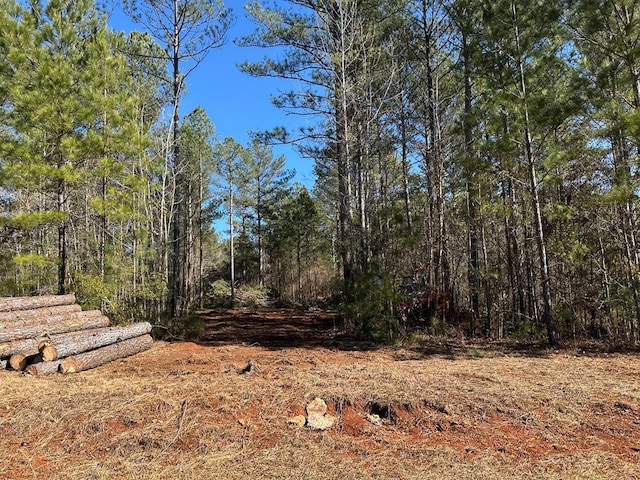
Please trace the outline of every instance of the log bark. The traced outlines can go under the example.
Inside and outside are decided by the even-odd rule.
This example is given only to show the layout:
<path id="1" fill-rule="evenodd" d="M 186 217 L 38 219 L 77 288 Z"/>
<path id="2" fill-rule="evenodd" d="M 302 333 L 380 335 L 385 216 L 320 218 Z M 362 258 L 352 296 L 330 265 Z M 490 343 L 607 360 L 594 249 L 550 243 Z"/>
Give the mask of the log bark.
<path id="1" fill-rule="evenodd" d="M 51 361 L 88 351 L 147 334 L 151 332 L 152 326 L 146 322 L 142 322 L 127 326 L 113 327 L 97 330 L 85 331 L 74 334 L 69 334 L 62 336 L 54 336 L 49 340 L 40 343 L 40 351 L 44 361 Z"/>
<path id="2" fill-rule="evenodd" d="M 23 321 L 29 319 L 39 318 L 82 311 L 81 305 L 75 304 L 71 305 L 65 305 L 49 307 L 45 307 L 34 309 L 0 312 L 0 324 L 7 322 Z"/>
<path id="3" fill-rule="evenodd" d="M 17 340 L 0 344 L 0 358 L 7 358 L 15 354 L 21 353 L 28 355 L 39 353 L 39 340 L 34 338 L 28 338 L 30 339 Z"/>
<path id="4" fill-rule="evenodd" d="M 66 342 L 68 337 L 73 337 L 80 334 L 94 335 L 108 330 L 113 327 L 102 327 L 98 328 L 72 331 L 64 333 L 54 335 L 50 335 L 46 337 L 40 337 L 38 344 L 38 348 L 41 352 L 46 346 L 58 341 Z"/>
<path id="5" fill-rule="evenodd" d="M 74 294 L 69 294 L 67 295 L 53 295 L 26 297 L 0 297 L 0 312 L 19 310 L 35 309 L 45 307 L 50 307 L 54 306 L 76 304 L 76 299 Z"/>
<path id="6" fill-rule="evenodd" d="M 18 326 L 10 328 L 0 329 L 0 342 L 11 342 L 15 340 L 34 338 L 80 330 L 84 330 L 109 326 L 109 320 L 106 316 L 79 317 L 71 317 L 58 321 L 49 323 L 32 325 L 30 324 Z"/>
<path id="7" fill-rule="evenodd" d="M 0 360 L 0 370 L 5 370 L 7 368 L 8 362 L 7 360 Z"/>
<path id="8" fill-rule="evenodd" d="M 32 338 L 23 339 L 0 343 L 0 358 L 7 358 L 16 353 L 23 353 L 26 355 L 30 355 L 43 352 L 41 351 L 48 345 L 59 342 L 65 342 L 67 338 L 80 335 L 87 336 L 96 335 L 107 331 L 111 328 L 123 328 L 121 327 L 104 327 L 99 328 L 69 332 L 45 337 L 41 336 Z M 150 330 L 138 334 L 149 333 Z M 44 360 L 47 361 L 54 360 L 56 358 Z M 130 338 L 138 335 L 133 335 L 126 338 Z"/>
<path id="9" fill-rule="evenodd" d="M 118 359 L 136 354 L 151 348 L 153 341 L 151 336 L 147 334 L 117 343 L 86 352 L 64 359 L 59 366 L 62 373 L 74 373 L 90 369 Z"/>
<path id="10" fill-rule="evenodd" d="M 88 311 L 83 311 L 67 313 L 62 313 L 49 316 L 40 316 L 18 319 L 11 321 L 0 322 L 0 332 L 8 329 L 25 327 L 29 325 L 42 325 L 56 323 L 66 320 L 77 319 L 84 319 L 84 318 L 101 316 L 102 312 L 99 310 L 92 310 Z"/>
<path id="11" fill-rule="evenodd" d="M 58 360 L 54 361 L 45 361 L 27 366 L 25 370 L 28 374 L 36 376 L 41 376 L 50 375 L 58 372 L 62 360 Z"/>

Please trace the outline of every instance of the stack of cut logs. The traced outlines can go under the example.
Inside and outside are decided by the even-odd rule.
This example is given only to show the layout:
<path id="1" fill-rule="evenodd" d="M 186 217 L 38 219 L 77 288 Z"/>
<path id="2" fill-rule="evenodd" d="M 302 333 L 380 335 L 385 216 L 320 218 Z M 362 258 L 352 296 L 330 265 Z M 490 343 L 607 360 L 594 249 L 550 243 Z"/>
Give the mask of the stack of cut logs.
<path id="1" fill-rule="evenodd" d="M 152 327 L 149 323 L 143 322 L 120 327 L 109 327 L 109 319 L 98 310 L 85 311 L 76 303 L 75 294 L 32 297 L 0 297 L 0 367 L 23 371 L 35 375 L 46 375 L 58 372 L 71 373 L 90 369 L 114 360 L 136 354 L 150 348 L 153 342 L 150 332 Z"/>

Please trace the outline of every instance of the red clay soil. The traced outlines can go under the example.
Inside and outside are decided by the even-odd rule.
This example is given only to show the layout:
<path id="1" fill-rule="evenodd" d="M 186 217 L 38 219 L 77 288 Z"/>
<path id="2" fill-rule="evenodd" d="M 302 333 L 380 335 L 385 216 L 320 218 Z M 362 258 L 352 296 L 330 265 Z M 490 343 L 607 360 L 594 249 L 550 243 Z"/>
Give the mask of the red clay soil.
<path id="1" fill-rule="evenodd" d="M 557 413 L 563 414 L 563 405 L 551 398 L 543 398 L 540 404 L 525 404 L 516 396 L 511 404 L 493 406 L 488 410 L 482 405 L 464 403 L 465 395 L 441 400 L 436 405 L 425 401 L 409 404 L 355 400 L 333 399 L 328 408 L 340 418 L 337 433 L 356 438 L 368 448 L 376 450 L 383 436 L 385 444 L 414 445 L 438 448 L 445 446 L 467 457 L 472 457 L 488 451 L 502 455 L 538 459 L 593 450 L 608 453 L 632 463 L 640 462 L 640 358 L 633 356 L 635 364 L 628 372 L 635 394 L 623 401 L 611 391 L 611 397 L 601 399 L 578 415 L 574 406 L 565 407 L 570 421 L 564 422 L 556 417 Z M 610 369 L 619 373 L 628 357 L 604 354 L 588 356 L 583 350 L 551 351 L 540 345 L 502 344 L 485 344 L 473 345 L 441 339 L 428 339 L 424 342 L 394 348 L 365 341 L 341 332 L 336 314 L 286 309 L 251 311 L 232 310 L 204 315 L 207 326 L 206 334 L 198 344 L 205 346 L 239 345 L 277 352 L 298 369 L 311 369 L 318 365 L 348 365 L 357 362 L 391 363 L 412 360 L 447 359 L 453 365 L 456 360 L 482 362 L 505 358 L 520 359 L 533 366 L 538 358 L 543 366 L 534 378 L 542 383 L 552 372 L 546 371 L 549 366 L 561 370 L 575 360 L 589 363 L 589 357 L 610 362 Z M 442 372 L 443 376 L 453 375 L 465 384 L 501 383 L 501 378 L 480 372 Z M 368 412 L 380 416 L 386 428 L 378 428 L 365 419 Z M 288 413 L 292 416 L 305 412 L 301 403 Z M 565 398 L 567 386 L 557 385 L 559 396 Z M 239 351 L 239 356 L 233 360 L 241 364 L 247 353 Z M 248 416 L 259 416 L 261 407 L 257 404 L 255 412 L 246 412 Z M 503 371 L 500 366 L 495 372 L 506 375 L 515 372 Z M 518 388 L 527 389 L 515 379 L 514 384 Z M 578 389 L 582 379 L 574 378 Z M 457 400 L 459 407 L 446 403 Z M 554 404 L 550 413 L 548 404 Z"/>

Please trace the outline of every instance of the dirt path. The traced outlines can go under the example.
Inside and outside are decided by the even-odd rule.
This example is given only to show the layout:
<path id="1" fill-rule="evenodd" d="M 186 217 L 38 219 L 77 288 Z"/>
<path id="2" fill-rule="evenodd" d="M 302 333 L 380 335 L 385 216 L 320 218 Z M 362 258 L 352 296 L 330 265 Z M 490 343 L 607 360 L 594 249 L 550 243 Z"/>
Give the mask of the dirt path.
<path id="1" fill-rule="evenodd" d="M 223 312 L 210 312 L 201 316 L 206 320 L 207 327 L 205 335 L 198 343 L 210 346 L 218 346 L 234 344 L 241 344 L 247 346 L 258 346 L 268 349 L 297 348 L 324 348 L 342 350 L 363 350 L 377 349 L 377 345 L 345 334 L 339 329 L 338 314 L 306 311 L 297 309 L 265 309 L 263 310 L 230 310 Z"/>

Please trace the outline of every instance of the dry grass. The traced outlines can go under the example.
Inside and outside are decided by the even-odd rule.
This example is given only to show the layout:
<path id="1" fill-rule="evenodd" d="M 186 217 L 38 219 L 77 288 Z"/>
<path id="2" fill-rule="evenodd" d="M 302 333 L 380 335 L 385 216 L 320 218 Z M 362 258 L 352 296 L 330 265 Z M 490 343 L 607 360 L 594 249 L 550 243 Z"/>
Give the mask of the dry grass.
<path id="1" fill-rule="evenodd" d="M 87 372 L 39 378 L 1 371 L 0 432 L 4 440 L 0 468 L 0 479 L 50 478 L 55 479 L 230 479 L 267 478 L 292 479 L 393 479 L 506 479 L 513 478 L 586 479 L 640 479 L 640 361 L 636 355 L 576 356 L 563 353 L 532 357 L 459 350 L 453 355 L 424 355 L 405 349 L 350 351 L 315 348 L 270 348 L 237 345 L 201 346 L 189 343 L 156 344 L 152 350 Z M 289 417 L 303 412 L 305 404 L 316 396 L 323 397 L 340 420 L 331 431 L 316 432 L 285 423 Z M 375 426 L 364 419 L 368 412 L 383 416 L 383 426 Z M 250 358 L 257 366 L 250 374 L 239 374 Z"/>

